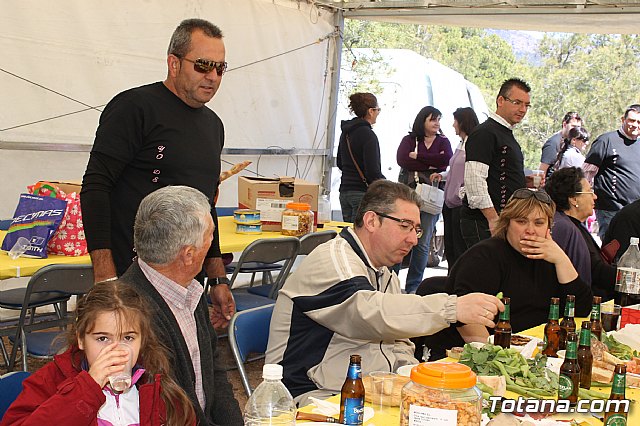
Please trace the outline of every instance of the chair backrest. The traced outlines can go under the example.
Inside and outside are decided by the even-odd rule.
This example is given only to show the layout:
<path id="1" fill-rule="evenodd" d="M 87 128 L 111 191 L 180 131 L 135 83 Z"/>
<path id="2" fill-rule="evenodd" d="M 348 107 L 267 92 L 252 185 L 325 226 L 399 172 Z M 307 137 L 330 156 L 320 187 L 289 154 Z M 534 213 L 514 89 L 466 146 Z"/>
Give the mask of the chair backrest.
<path id="1" fill-rule="evenodd" d="M 274 307 L 274 304 L 270 304 L 238 312 L 233 317 L 229 326 L 229 342 L 246 394 L 250 397 L 252 390 L 244 365 L 250 353 L 262 354 L 266 353 L 271 319 Z"/>
<path id="2" fill-rule="evenodd" d="M 238 312 L 237 312 L 231 320 L 229 328 L 229 340 L 233 351 L 237 351 L 240 360 L 245 361 L 250 353 L 256 353 L 261 354 L 266 352 L 271 318 L 275 304 L 270 304 Z"/>
<path id="3" fill-rule="evenodd" d="M 243 264 L 249 262 L 258 262 L 271 263 L 282 262 L 282 267 L 268 297 L 275 299 L 277 293 L 280 289 L 289 273 L 298 254 L 300 246 L 300 240 L 295 237 L 282 237 L 284 238 L 262 239 L 254 241 L 244 249 L 240 256 L 235 269 L 230 280 L 232 287 Z"/>
<path id="4" fill-rule="evenodd" d="M 22 390 L 22 381 L 27 378 L 30 374 L 29 372 L 21 371 L 16 371 L 0 376 L 0 421 L 9 407 L 18 396 Z"/>
<path id="5" fill-rule="evenodd" d="M 319 232 L 311 233 L 307 234 L 300 238 L 300 246 L 299 255 L 307 255 L 311 253 L 317 246 L 325 242 L 329 241 L 337 236 L 337 232 L 333 230 L 327 230 Z"/>
<path id="6" fill-rule="evenodd" d="M 92 265 L 75 265 L 53 264 L 39 269 L 30 279 L 27 285 L 17 327 L 14 341 L 18 342 L 22 332 L 27 332 L 46 329 L 54 327 L 62 327 L 69 323 L 71 319 L 65 315 L 60 318 L 49 320 L 36 322 L 27 324 L 27 315 L 30 310 L 29 306 L 32 294 L 47 292 L 52 292 L 59 293 L 63 295 L 80 295 L 84 294 L 90 290 L 94 283 L 93 270 Z M 14 344 L 11 356 L 11 369 L 17 352 L 18 345 Z"/>

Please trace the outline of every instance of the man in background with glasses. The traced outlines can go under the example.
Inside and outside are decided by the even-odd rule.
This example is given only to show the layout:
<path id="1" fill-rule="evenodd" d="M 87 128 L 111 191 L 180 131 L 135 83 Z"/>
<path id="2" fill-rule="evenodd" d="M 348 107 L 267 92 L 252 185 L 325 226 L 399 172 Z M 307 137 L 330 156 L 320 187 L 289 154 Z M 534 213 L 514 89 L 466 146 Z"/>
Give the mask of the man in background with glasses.
<path id="1" fill-rule="evenodd" d="M 398 276 L 388 268 L 401 261 L 416 243 L 421 233 L 418 195 L 406 185 L 379 179 L 370 185 L 362 200 L 354 221 L 354 228 L 346 228 L 334 239 L 317 247 L 286 281 L 278 296 L 271 321 L 268 346 L 265 363 L 279 363 L 284 367 L 283 381 L 296 400 L 304 405 L 308 396 L 323 397 L 340 392 L 351 354 L 357 353 L 363 357 L 362 375 L 375 371 L 396 371 L 399 366 L 419 363 L 414 356 L 415 347 L 409 338 L 435 333 L 458 321 L 465 324 L 480 324 L 491 327 L 493 316 L 504 307 L 497 297 L 480 293 L 472 293 L 458 298 L 443 293 L 424 296 L 402 293 Z"/>
<path id="2" fill-rule="evenodd" d="M 640 144 L 638 140 L 640 133 L 640 105 L 634 104 L 626 109 L 621 119 L 621 125 L 619 129 L 600 135 L 593 143 L 583 165 L 583 169 L 597 196 L 595 208 L 598 225 L 598 236 L 603 239 L 612 218 L 625 206 L 640 198 Z"/>
<path id="3" fill-rule="evenodd" d="M 103 110 L 83 181 L 81 199 L 86 237 L 93 265 L 95 282 L 114 279 L 125 272 L 134 258 L 133 227 L 135 215 L 141 200 L 151 192 L 169 185 L 185 185 L 201 191 L 210 200 L 212 217 L 215 224 L 213 243 L 206 256 L 204 269 L 212 285 L 210 294 L 214 307 L 212 322 L 215 327 L 225 327 L 233 315 L 235 308 L 221 258 L 214 200 L 221 168 L 220 157 L 224 142 L 224 126 L 218 115 L 205 105 L 216 94 L 227 66 L 222 32 L 218 27 L 203 19 L 187 19 L 180 23 L 173 34 L 168 47 L 166 80 L 124 91 L 113 98 Z"/>
<path id="4" fill-rule="evenodd" d="M 541 157 L 539 168 L 543 173 L 546 177 L 554 171 L 549 169 L 555 164 L 564 139 L 566 139 L 570 130 L 575 127 L 580 127 L 584 125 L 582 119 L 577 112 L 567 112 L 563 118 L 561 130 L 553 134 L 544 144 L 542 148 Z"/>
<path id="5" fill-rule="evenodd" d="M 468 248 L 482 240 L 491 237 L 500 212 L 516 189 L 526 187 L 522 149 L 513 134 L 513 127 L 522 121 L 531 106 L 529 93 L 531 89 L 527 83 L 517 78 L 511 78 L 502 84 L 496 100 L 496 112 L 490 114 L 488 119 L 476 127 L 467 139 L 464 182 L 466 193 L 460 215 L 461 234 Z"/>

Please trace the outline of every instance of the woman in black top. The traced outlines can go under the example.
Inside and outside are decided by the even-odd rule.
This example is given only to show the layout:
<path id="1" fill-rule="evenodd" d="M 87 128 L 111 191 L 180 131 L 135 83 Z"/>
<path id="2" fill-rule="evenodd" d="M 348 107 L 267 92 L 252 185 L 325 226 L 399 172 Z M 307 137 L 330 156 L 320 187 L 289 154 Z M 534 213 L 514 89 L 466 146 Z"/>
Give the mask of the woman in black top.
<path id="1" fill-rule="evenodd" d="M 350 120 L 344 120 L 341 124 L 342 133 L 340 137 L 337 156 L 337 166 L 342 172 L 340 188 L 340 198 L 343 220 L 347 222 L 352 222 L 357 212 L 360 202 L 366 191 L 369 184 L 378 179 L 386 179 L 381 170 L 380 149 L 378 139 L 372 129 L 372 125 L 375 124 L 381 109 L 378 105 L 377 99 L 372 93 L 355 93 L 350 96 L 349 108 L 357 116 Z"/>
<path id="2" fill-rule="evenodd" d="M 591 186 L 586 179 L 581 168 L 567 167 L 555 171 L 546 182 L 545 189 L 556 204 L 558 211 L 563 212 L 569 219 L 585 242 L 588 249 L 591 274 L 591 286 L 594 295 L 601 296 L 605 301 L 613 298 L 614 287 L 616 279 L 616 268 L 606 262 L 602 256 L 600 247 L 583 224 L 592 213 L 597 198 Z M 568 254 L 574 252 L 562 243 L 566 238 L 555 239 L 556 233 L 553 237 Z M 567 233 L 559 229 L 559 238 Z M 581 259 L 571 259 L 574 265 Z"/>

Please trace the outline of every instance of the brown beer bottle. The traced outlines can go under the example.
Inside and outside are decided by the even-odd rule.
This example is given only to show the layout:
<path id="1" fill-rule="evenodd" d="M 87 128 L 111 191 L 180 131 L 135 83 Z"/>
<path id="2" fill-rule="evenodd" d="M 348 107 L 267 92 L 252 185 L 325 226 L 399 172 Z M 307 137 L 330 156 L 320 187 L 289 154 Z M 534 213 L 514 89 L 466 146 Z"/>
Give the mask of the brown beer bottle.
<path id="1" fill-rule="evenodd" d="M 504 305 L 504 311 L 500 313 L 498 322 L 495 327 L 494 340 L 494 345 L 500 346 L 504 348 L 509 348 L 511 339 L 512 329 L 510 322 L 510 297 L 503 297 L 502 301 Z"/>
<path id="2" fill-rule="evenodd" d="M 614 371 L 614 375 L 612 384 L 612 388 L 609 400 L 621 400 L 625 399 L 626 375 L 626 364 L 617 364 Z M 603 423 L 603 426 L 623 426 L 627 425 L 627 413 L 620 409 L 613 411 L 615 405 L 609 407 L 605 412 Z M 621 408 L 622 404 L 618 407 Z"/>
<path id="3" fill-rule="evenodd" d="M 593 296 L 593 301 L 591 315 L 590 320 L 591 318 L 591 334 L 599 340 L 602 340 L 602 329 L 600 310 L 601 300 L 601 296 Z"/>
<path id="4" fill-rule="evenodd" d="M 551 301 L 548 319 L 548 322 L 545 326 L 544 331 L 544 343 L 545 347 L 542 353 L 549 357 L 558 357 L 557 352 L 559 349 L 560 331 L 561 329 L 558 321 L 559 319 L 559 298 L 553 297 Z"/>
<path id="5" fill-rule="evenodd" d="M 576 332 L 576 325 L 574 317 L 575 315 L 575 295 L 566 295 L 566 302 L 564 316 L 560 324 L 561 330 L 559 346 L 559 349 L 566 349 L 566 341 L 568 332 Z"/>
<path id="6" fill-rule="evenodd" d="M 350 362 L 347 373 L 346 379 L 341 389 L 340 410 L 339 423 L 347 425 L 362 425 L 363 421 L 365 394 L 365 390 L 362 379 L 361 366 L 361 356 L 356 354 L 350 356 Z"/>
<path id="7" fill-rule="evenodd" d="M 580 333 L 578 350 L 577 351 L 577 358 L 580 369 L 580 387 L 586 389 L 590 389 L 592 374 L 593 355 L 590 348 L 591 342 L 590 321 L 583 321 Z"/>
<path id="8" fill-rule="evenodd" d="M 567 338 L 566 355 L 563 363 L 560 368 L 558 391 L 558 399 L 565 399 L 569 400 L 570 406 L 573 407 L 577 404 L 580 379 L 580 367 L 577 360 L 577 348 L 578 340 L 576 332 L 569 332 Z"/>

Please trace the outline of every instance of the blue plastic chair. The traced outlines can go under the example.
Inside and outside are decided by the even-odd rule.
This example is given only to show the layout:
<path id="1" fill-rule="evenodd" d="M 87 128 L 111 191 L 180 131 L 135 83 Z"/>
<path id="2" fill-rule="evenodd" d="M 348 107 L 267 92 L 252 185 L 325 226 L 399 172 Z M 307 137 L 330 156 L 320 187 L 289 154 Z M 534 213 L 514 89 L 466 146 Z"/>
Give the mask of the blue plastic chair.
<path id="1" fill-rule="evenodd" d="M 10 372 L 0 377 L 0 420 L 1 420 L 9 407 L 15 400 L 22 390 L 22 383 L 31 373 L 23 371 L 19 371 L 17 372 Z"/>
<path id="2" fill-rule="evenodd" d="M 63 328 L 73 319 L 67 315 L 66 301 L 73 295 L 82 295 L 89 291 L 94 282 L 92 265 L 72 265 L 52 264 L 44 267 L 37 271 L 30 279 L 24 292 L 23 300 L 20 306 L 20 317 L 14 333 L 10 338 L 14 343 L 9 359 L 8 368 L 9 372 L 14 369 L 18 348 L 22 350 L 23 371 L 27 371 L 27 354 L 36 357 L 49 358 L 56 353 L 60 346 L 55 346 L 56 339 L 64 331 L 56 332 L 36 332 L 36 331 L 59 327 Z M 27 321 L 27 313 L 31 311 L 34 305 L 34 300 L 38 300 L 42 294 L 55 295 L 65 299 L 60 304 L 58 315 L 46 317 L 42 320 L 34 321 L 34 315 L 30 315 L 29 321 Z M 55 302 L 48 301 L 44 304 L 50 304 Z"/>
<path id="3" fill-rule="evenodd" d="M 236 310 L 241 311 L 263 305 L 272 303 L 277 297 L 278 292 L 283 285 L 294 263 L 298 253 L 300 245 L 299 239 L 295 237 L 281 237 L 283 238 L 264 239 L 256 240 L 246 247 L 239 259 L 230 280 L 231 284 L 231 289 L 236 305 Z M 234 284 L 237 278 L 238 274 L 242 272 L 244 264 L 252 262 L 281 263 L 281 269 L 278 275 L 274 280 L 273 284 L 265 284 L 258 286 L 251 286 L 247 288 L 234 288 Z"/>
<path id="4" fill-rule="evenodd" d="M 259 354 L 263 355 L 256 358 L 252 358 L 250 361 L 262 358 L 266 352 L 269 334 L 270 323 L 274 307 L 274 303 L 251 309 L 238 312 L 234 315 L 230 323 L 229 330 L 229 341 L 245 392 L 250 396 L 252 391 L 247 374 L 244 368 L 244 363 L 247 362 L 249 354 Z"/>

